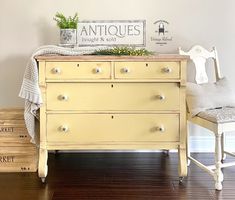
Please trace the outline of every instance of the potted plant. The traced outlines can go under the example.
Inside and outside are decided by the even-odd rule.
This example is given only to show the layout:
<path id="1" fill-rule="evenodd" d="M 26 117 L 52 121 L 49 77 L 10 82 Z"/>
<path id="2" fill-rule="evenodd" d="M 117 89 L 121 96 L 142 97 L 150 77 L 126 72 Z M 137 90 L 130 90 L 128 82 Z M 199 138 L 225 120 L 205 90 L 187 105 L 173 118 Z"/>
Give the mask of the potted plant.
<path id="1" fill-rule="evenodd" d="M 76 12 L 75 15 L 73 17 L 69 16 L 70 17 L 65 17 L 63 14 L 58 12 L 55 16 L 54 19 L 57 23 L 57 25 L 60 29 L 60 44 L 63 45 L 76 45 L 77 43 L 77 27 L 78 19 L 78 15 Z"/>

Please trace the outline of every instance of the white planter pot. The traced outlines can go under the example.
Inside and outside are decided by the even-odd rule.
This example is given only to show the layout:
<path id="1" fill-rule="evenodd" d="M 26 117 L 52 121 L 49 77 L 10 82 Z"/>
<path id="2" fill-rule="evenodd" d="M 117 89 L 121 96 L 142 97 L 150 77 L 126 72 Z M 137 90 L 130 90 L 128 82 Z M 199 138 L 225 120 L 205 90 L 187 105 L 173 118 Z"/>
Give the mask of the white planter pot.
<path id="1" fill-rule="evenodd" d="M 60 44 L 67 45 L 76 45 L 77 43 L 77 33 L 76 29 L 60 29 Z"/>

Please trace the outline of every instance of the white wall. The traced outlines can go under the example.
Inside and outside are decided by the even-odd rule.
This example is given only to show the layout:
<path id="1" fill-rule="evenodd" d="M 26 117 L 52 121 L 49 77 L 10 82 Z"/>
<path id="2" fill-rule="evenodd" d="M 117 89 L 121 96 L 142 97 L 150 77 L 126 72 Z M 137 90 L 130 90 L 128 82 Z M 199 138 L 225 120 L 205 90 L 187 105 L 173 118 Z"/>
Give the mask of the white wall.
<path id="1" fill-rule="evenodd" d="M 80 16 L 80 20 L 127 19 L 147 19 L 147 48 L 156 52 L 171 53 L 176 53 L 178 45 L 184 49 L 188 49 L 195 44 L 200 44 L 207 48 L 213 46 L 217 47 L 223 74 L 229 78 L 235 87 L 235 67 L 233 62 L 235 51 L 235 28 L 234 13 L 235 1 L 231 0 L 179 0 L 175 1 L 169 0 L 104 0 L 72 0 L 68 1 L 64 0 L 29 0 L 23 0 L 19 1 L 9 0 L 1 0 L 0 9 L 0 107 L 8 107 L 23 106 L 23 100 L 18 98 L 18 94 L 24 71 L 25 66 L 29 57 L 34 49 L 41 45 L 50 44 L 57 44 L 59 40 L 58 33 L 58 29 L 53 19 L 54 14 L 58 11 L 65 13 L 67 15 L 72 15 L 77 11 Z M 153 34 L 155 30 L 154 22 L 159 19 L 163 19 L 170 22 L 169 29 L 173 39 L 168 45 L 161 47 L 150 41 L 150 38 Z M 208 139 L 208 133 L 203 129 L 193 127 L 190 128 L 194 135 L 205 135 Z M 194 69 L 190 66 L 188 69 L 188 79 L 193 80 Z M 198 149 L 197 137 L 193 136 L 193 148 Z M 213 146 L 209 144 L 206 146 Z"/>

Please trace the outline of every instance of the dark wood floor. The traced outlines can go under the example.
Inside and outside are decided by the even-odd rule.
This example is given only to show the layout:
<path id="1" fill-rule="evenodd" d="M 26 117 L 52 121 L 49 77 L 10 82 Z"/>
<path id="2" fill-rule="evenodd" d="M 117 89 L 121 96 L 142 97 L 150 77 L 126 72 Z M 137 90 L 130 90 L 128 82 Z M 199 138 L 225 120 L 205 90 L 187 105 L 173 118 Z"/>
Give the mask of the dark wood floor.
<path id="1" fill-rule="evenodd" d="M 219 192 L 214 190 L 214 183 L 213 178 L 191 163 L 189 170 L 189 174 L 182 184 L 178 184 L 177 163 L 177 153 L 170 153 L 169 157 L 162 153 L 72 153 L 68 154 L 62 153 L 58 154 L 50 154 L 49 159 L 49 173 L 47 179 L 46 184 L 42 184 L 38 178 L 36 173 L 0 173 L 0 200 L 60 200 L 71 200 L 69 199 L 84 200 L 92 199 L 101 200 L 114 200 L 118 199 L 127 200 L 153 200 L 157 199 L 162 200 L 169 199 L 176 200 L 180 199 L 198 200 L 221 199 L 235 199 L 235 167 L 223 169 L 225 178 L 223 191 Z M 213 163 L 213 154 L 207 154 L 199 155 L 194 155 L 209 165 Z"/>

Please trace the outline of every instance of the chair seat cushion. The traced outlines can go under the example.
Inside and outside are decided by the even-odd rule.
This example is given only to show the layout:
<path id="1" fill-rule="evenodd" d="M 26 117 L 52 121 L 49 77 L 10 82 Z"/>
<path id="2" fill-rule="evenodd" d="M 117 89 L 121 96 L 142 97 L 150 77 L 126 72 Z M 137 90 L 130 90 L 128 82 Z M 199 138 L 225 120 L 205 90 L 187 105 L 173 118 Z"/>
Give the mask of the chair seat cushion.
<path id="1" fill-rule="evenodd" d="M 211 109 L 204 111 L 200 112 L 197 116 L 212 122 L 216 123 L 220 123 L 235 122 L 235 108 L 233 107 L 221 107 L 223 108 Z"/>
<path id="2" fill-rule="evenodd" d="M 214 83 L 207 83 L 198 85 L 198 84 L 188 82 L 187 85 L 186 92 L 187 90 L 187 99 L 186 97 L 188 110 L 192 117 L 203 111 L 205 111 L 209 109 L 214 109 L 220 107 L 235 107 L 235 95 L 229 82 L 226 78 L 223 78 L 218 81 Z"/>

